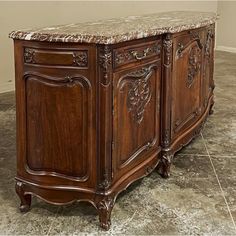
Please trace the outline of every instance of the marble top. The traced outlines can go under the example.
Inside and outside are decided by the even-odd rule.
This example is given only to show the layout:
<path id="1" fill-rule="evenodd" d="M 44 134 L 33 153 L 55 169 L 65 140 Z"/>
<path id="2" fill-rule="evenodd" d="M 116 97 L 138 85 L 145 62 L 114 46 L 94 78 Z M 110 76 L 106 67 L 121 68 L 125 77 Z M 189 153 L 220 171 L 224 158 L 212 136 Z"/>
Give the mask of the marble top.
<path id="1" fill-rule="evenodd" d="M 137 39 L 158 35 L 165 33 L 174 33 L 186 30 L 202 27 L 214 23 L 217 19 L 217 14 L 210 12 L 202 12 L 180 11 L 178 12 L 168 12 L 145 15 L 122 17 L 114 19 L 102 20 L 91 22 L 62 25 L 55 26 L 35 29 L 17 30 L 10 33 L 9 37 L 14 39 L 55 42 L 74 42 L 87 43 L 112 44 Z"/>

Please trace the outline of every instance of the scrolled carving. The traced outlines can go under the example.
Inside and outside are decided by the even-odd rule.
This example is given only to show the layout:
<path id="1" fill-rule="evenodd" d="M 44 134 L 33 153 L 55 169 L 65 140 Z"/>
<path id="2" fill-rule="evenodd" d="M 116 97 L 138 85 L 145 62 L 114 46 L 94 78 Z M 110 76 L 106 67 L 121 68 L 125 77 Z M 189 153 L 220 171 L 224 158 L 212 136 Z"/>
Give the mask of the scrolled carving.
<path id="1" fill-rule="evenodd" d="M 87 52 L 83 51 L 79 51 L 77 52 L 73 52 L 73 64 L 76 66 L 83 67 L 87 67 L 88 65 L 88 57 Z"/>
<path id="2" fill-rule="evenodd" d="M 97 203 L 97 207 L 99 215 L 100 225 L 103 228 L 107 230 L 110 228 L 111 223 L 110 219 L 111 211 L 114 205 L 114 198 L 110 196 L 106 197 L 105 196 L 102 200 Z"/>
<path id="3" fill-rule="evenodd" d="M 187 83 L 186 83 L 188 88 L 190 88 L 192 85 L 196 76 L 200 71 L 201 65 L 201 49 L 196 45 L 190 49 L 188 64 L 188 68 Z"/>
<path id="4" fill-rule="evenodd" d="M 24 62 L 26 63 L 30 63 L 34 64 L 35 62 L 34 58 L 35 52 L 33 49 L 29 48 L 25 48 L 24 51 Z"/>
<path id="5" fill-rule="evenodd" d="M 151 92 L 150 78 L 152 74 L 153 69 L 152 71 L 153 66 L 149 66 L 151 67 L 144 67 L 140 69 L 130 73 L 129 73 L 122 77 L 125 78 L 122 83 L 120 87 L 120 90 L 122 90 L 126 83 L 127 84 L 129 85 L 127 100 L 127 103 L 128 111 L 132 114 L 133 120 L 139 124 L 142 122 L 144 116 L 144 112 L 146 107 L 150 100 L 152 95 Z"/>
<path id="6" fill-rule="evenodd" d="M 101 83 L 104 85 L 108 85 L 110 81 L 109 76 L 110 70 L 111 72 L 112 58 L 112 53 L 110 47 L 107 45 L 106 45 L 102 48 L 100 48 L 99 53 L 99 63 L 103 70 L 103 77 Z"/>
<path id="7" fill-rule="evenodd" d="M 114 203 L 114 199 L 112 197 L 108 197 L 106 198 L 105 198 L 99 202 L 97 207 L 98 207 L 99 210 L 108 210 L 113 207 Z"/>

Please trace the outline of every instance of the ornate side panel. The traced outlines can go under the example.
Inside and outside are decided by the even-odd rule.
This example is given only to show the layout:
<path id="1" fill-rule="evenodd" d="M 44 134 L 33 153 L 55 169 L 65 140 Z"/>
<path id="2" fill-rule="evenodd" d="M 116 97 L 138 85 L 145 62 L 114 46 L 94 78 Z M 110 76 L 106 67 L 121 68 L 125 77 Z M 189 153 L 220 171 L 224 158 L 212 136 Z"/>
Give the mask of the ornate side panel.
<path id="1" fill-rule="evenodd" d="M 209 98 L 212 94 L 215 86 L 214 83 L 213 77 L 214 63 L 214 54 L 215 34 L 215 27 L 213 24 L 205 29 L 205 33 L 204 50 L 204 59 L 203 78 L 203 87 L 202 85 L 203 93 L 202 95 L 203 99 L 203 109 L 206 109 L 208 102 Z"/>
<path id="2" fill-rule="evenodd" d="M 173 64 L 172 87 L 172 93 L 171 91 L 172 98 L 171 121 L 171 133 L 172 139 L 174 139 L 183 132 L 195 122 L 199 117 L 202 112 L 201 101 L 201 88 L 203 57 L 203 52 L 204 48 L 203 46 L 204 36 L 203 31 L 191 31 L 183 34 L 174 38 L 173 45 Z"/>
<path id="3" fill-rule="evenodd" d="M 142 161 L 149 153 L 159 146 L 160 142 L 159 137 L 160 105 L 160 63 L 154 61 L 154 62 L 146 64 L 127 70 L 115 73 L 113 81 L 114 95 L 113 93 L 114 98 L 113 131 L 113 148 L 114 178 L 117 178 Z"/>
<path id="4" fill-rule="evenodd" d="M 97 97 L 97 137 L 99 145 L 98 146 L 98 167 L 99 171 L 97 181 L 97 187 L 99 191 L 105 191 L 110 187 L 112 179 L 112 143 L 112 51 L 110 47 L 106 45 L 102 45 L 97 47 L 98 63 L 98 70 Z"/>
<path id="5" fill-rule="evenodd" d="M 92 67 L 94 62 L 91 61 L 92 53 L 92 49 L 81 46 L 67 45 L 68 48 L 63 47 L 63 52 L 57 48 L 57 44 L 49 45 L 45 43 L 17 42 L 15 44 L 16 59 L 19 64 L 16 68 L 17 125 L 17 140 L 18 178 L 27 180 L 31 182 L 36 182 L 42 185 L 55 186 L 62 185 L 70 187 L 77 186 L 88 188 L 94 186 L 96 171 L 96 161 L 95 157 L 96 145 L 94 132 L 96 123 L 95 114 L 95 72 L 89 72 L 85 69 L 81 70 L 68 65 L 67 56 L 71 59 L 71 52 L 74 51 L 78 54 L 86 52 L 87 58 L 87 62 L 86 66 Z M 43 51 L 49 51 L 53 52 L 53 56 L 42 64 L 39 63 L 39 56 L 45 59 L 45 54 L 36 54 Z M 34 53 L 30 57 L 28 48 L 37 48 Z M 65 58 L 62 56 L 65 52 Z"/>

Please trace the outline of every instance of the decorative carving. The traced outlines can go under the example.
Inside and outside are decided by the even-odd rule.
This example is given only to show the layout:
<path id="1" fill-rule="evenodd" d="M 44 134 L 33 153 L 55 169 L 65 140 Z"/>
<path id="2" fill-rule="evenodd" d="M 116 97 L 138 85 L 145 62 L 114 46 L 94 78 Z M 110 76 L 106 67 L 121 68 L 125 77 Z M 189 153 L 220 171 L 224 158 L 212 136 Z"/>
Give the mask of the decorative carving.
<path id="1" fill-rule="evenodd" d="M 210 28 L 207 32 L 206 42 L 205 47 L 205 56 L 209 62 L 209 60 L 211 55 L 211 42 L 214 37 L 214 32 L 213 34 Z"/>
<path id="2" fill-rule="evenodd" d="M 185 49 L 183 44 L 182 43 L 178 43 L 178 48 L 177 46 L 176 54 L 177 58 L 179 58 L 183 56 L 183 53 L 184 49 Z"/>
<path id="3" fill-rule="evenodd" d="M 165 129 L 163 133 L 164 133 L 163 138 L 163 145 L 164 147 L 168 147 L 170 143 L 170 130 L 169 129 Z"/>
<path id="4" fill-rule="evenodd" d="M 83 51 L 79 51 L 77 52 L 73 52 L 73 64 L 76 66 L 83 67 L 87 67 L 88 65 L 88 57 L 87 52 Z"/>
<path id="5" fill-rule="evenodd" d="M 192 85 L 196 76 L 200 71 L 201 65 L 201 52 L 200 48 L 196 45 L 190 49 L 190 51 L 188 63 L 188 71 L 187 82 L 187 86 L 189 89 Z"/>
<path id="6" fill-rule="evenodd" d="M 120 88 L 121 91 L 126 83 L 130 84 L 129 85 L 129 88 L 127 102 L 128 111 L 132 114 L 133 119 L 139 124 L 142 122 L 144 115 L 145 108 L 149 102 L 151 98 L 151 93 L 150 80 L 149 80 L 152 74 L 152 70 L 153 66 L 149 66 L 151 67 L 144 67 L 136 71 L 130 73 L 124 76 L 123 75 L 123 79 L 124 77 L 128 78 L 124 80 Z"/>
<path id="7" fill-rule="evenodd" d="M 104 47 L 100 49 L 99 54 L 99 63 L 103 70 L 103 77 L 102 84 L 104 85 L 108 85 L 110 81 L 109 77 L 110 69 L 111 71 L 112 59 L 112 53 L 110 47 L 107 45 L 104 46 Z"/>
<path id="8" fill-rule="evenodd" d="M 168 178 L 170 175 L 170 168 L 171 164 L 174 154 L 169 152 L 164 152 L 166 151 L 162 152 L 161 160 L 160 163 L 159 163 L 157 168 L 160 175 L 164 178 Z"/>
<path id="9" fill-rule="evenodd" d="M 99 215 L 100 225 L 100 226 L 106 230 L 108 230 L 110 227 L 111 223 L 110 219 L 111 211 L 114 205 L 114 199 L 111 197 L 110 196 L 103 198 L 99 203 L 98 201 L 97 207 Z"/>
<path id="10" fill-rule="evenodd" d="M 34 64 L 35 62 L 34 58 L 35 52 L 34 50 L 29 48 L 25 48 L 24 51 L 24 62 L 26 63 L 30 63 Z"/>
<path id="11" fill-rule="evenodd" d="M 98 186 L 100 187 L 98 188 L 105 189 L 109 188 L 109 187 L 111 183 L 110 179 L 109 181 L 109 176 L 107 172 L 108 171 L 106 171 L 103 176 L 103 180 Z"/>
<path id="12" fill-rule="evenodd" d="M 135 59 L 138 60 L 140 60 L 144 58 L 149 56 L 156 55 L 160 54 L 161 50 L 161 45 L 158 43 L 155 44 L 145 49 L 141 52 L 132 50 L 119 52 L 120 51 L 115 51 L 114 55 L 115 59 L 115 64 L 118 65 L 126 63 Z"/>
<path id="13" fill-rule="evenodd" d="M 173 43 L 170 35 L 168 33 L 166 37 L 163 41 L 164 57 L 164 66 L 170 66 L 171 62 L 172 47 Z"/>

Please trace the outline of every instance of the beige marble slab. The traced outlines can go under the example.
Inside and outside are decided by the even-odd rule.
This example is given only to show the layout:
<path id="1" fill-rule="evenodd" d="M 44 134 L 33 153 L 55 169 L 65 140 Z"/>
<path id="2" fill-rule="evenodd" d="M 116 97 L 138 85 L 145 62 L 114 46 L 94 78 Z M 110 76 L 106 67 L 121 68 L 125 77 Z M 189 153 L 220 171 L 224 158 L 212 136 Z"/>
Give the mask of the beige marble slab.
<path id="1" fill-rule="evenodd" d="M 217 14 L 209 12 L 194 12 L 188 11 L 186 12 L 182 11 L 180 12 L 168 12 L 137 16 L 122 17 L 120 18 L 96 21 L 92 22 L 71 24 L 34 29 L 18 30 L 14 31 L 9 34 L 9 37 L 15 39 L 29 40 L 55 42 L 74 42 L 87 43 L 112 44 L 137 39 L 158 35 L 165 33 L 174 33 L 205 26 L 214 23 L 217 19 Z"/>

